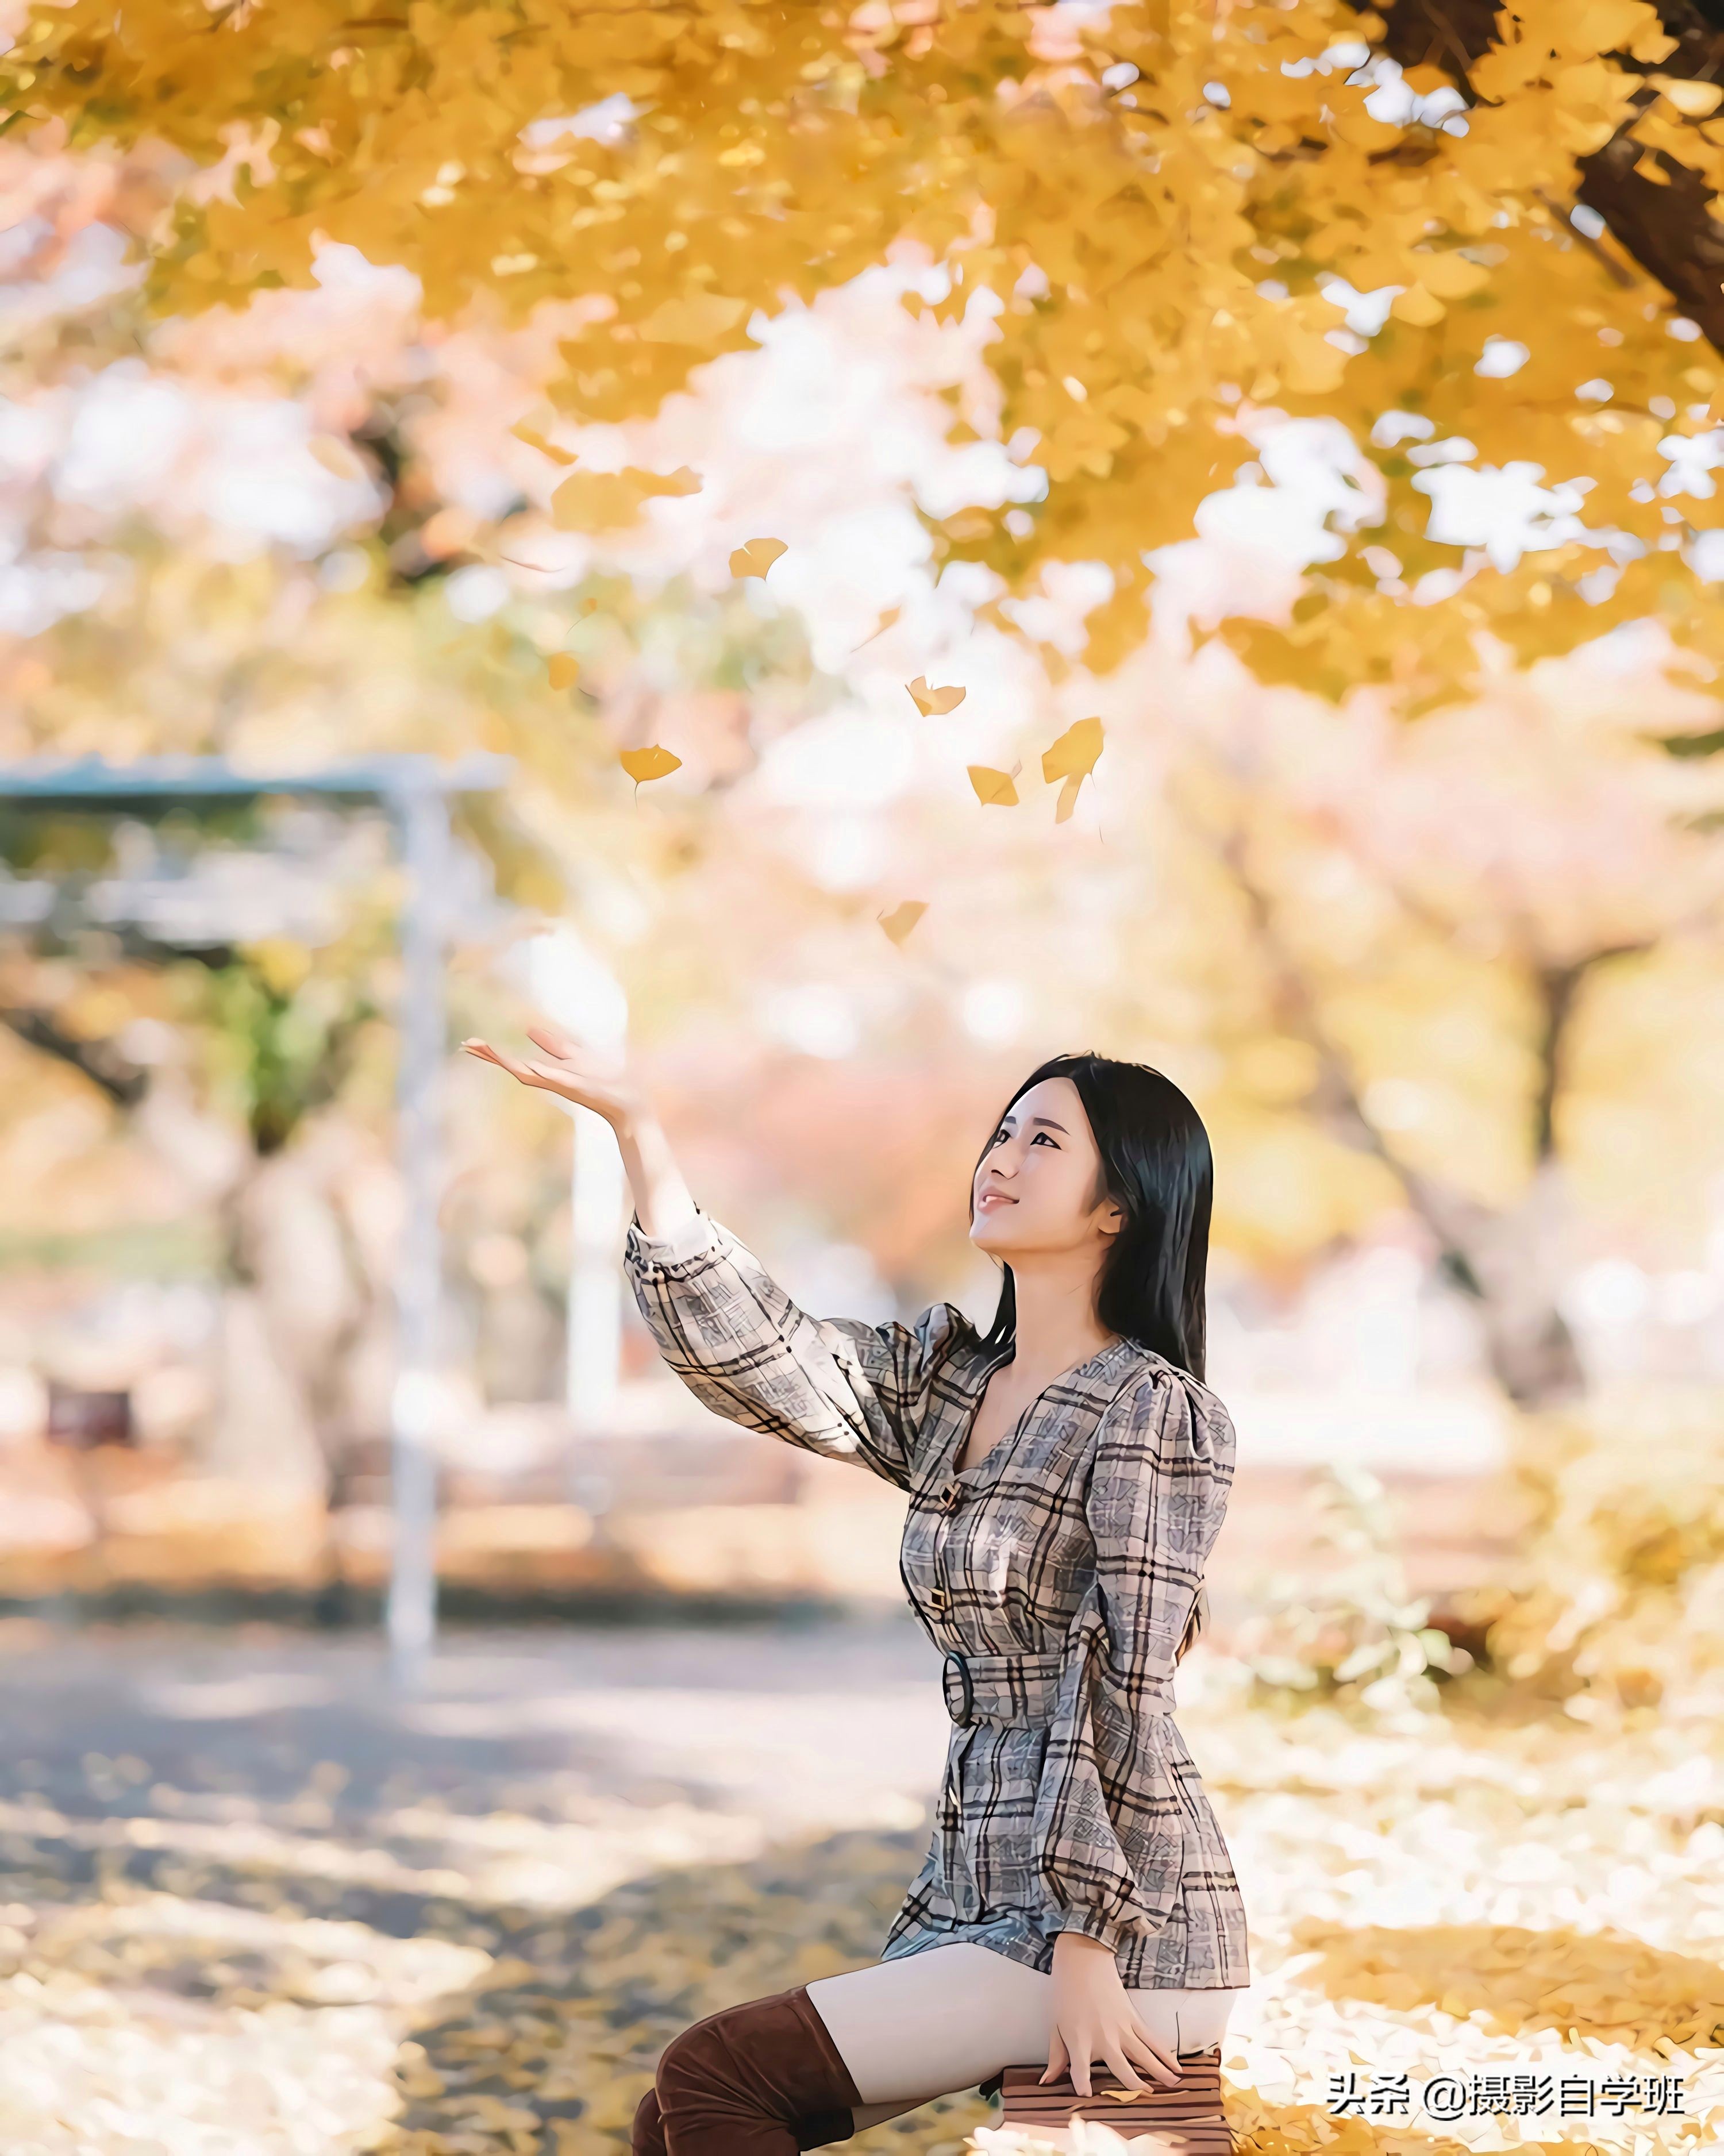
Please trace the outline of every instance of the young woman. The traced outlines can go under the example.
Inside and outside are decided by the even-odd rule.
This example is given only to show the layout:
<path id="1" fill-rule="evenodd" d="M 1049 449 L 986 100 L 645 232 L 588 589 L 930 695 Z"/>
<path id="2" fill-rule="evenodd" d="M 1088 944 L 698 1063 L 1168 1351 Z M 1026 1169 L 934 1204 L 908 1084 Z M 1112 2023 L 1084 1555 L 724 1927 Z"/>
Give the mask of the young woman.
<path id="1" fill-rule="evenodd" d="M 1172 1713 L 1173 1666 L 1198 1631 L 1203 1565 L 1222 1522 L 1235 1461 L 1232 1423 L 1203 1381 L 1205 1276 L 1213 1171 L 1206 1130 L 1186 1095 L 1156 1070 L 1092 1054 L 1056 1056 L 1032 1072 L 1006 1106 L 973 1171 L 971 1240 L 1003 1265 L 1000 1304 L 984 1336 L 949 1301 L 931 1306 L 911 1325 L 813 1317 L 794 1304 L 736 1237 L 697 1209 L 628 1066 L 538 1028 L 529 1061 L 469 1040 L 469 1051 L 606 1117 L 617 1134 L 636 1204 L 623 1256 L 639 1304 L 665 1360 L 703 1403 L 736 1423 L 884 1477 L 909 1497 L 900 1568 L 916 1614 L 945 1657 L 942 1684 L 954 1725 L 931 1847 L 874 1964 L 709 2015 L 669 2045 L 634 2122 L 635 2156 L 793 2156 L 1033 2060 L 1086 2097 L 1099 2060 L 1129 2089 L 1178 2082 L 1178 2054 L 1219 2046 L 1230 2007 L 1250 1984 L 1244 1912 L 1227 1847 Z"/>

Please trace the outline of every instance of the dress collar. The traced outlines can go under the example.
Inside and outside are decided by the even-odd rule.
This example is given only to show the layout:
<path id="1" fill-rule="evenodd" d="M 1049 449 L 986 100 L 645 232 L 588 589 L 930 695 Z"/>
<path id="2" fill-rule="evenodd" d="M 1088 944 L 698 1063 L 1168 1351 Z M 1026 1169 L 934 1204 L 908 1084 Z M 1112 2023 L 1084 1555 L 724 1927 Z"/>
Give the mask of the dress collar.
<path id="1" fill-rule="evenodd" d="M 1037 1407 L 1055 1387 L 1068 1387 L 1089 1379 L 1102 1379 L 1145 1352 L 1138 1343 L 1121 1337 L 1053 1379 L 1024 1407 L 1013 1427 L 979 1460 L 956 1473 L 956 1479 L 967 1486 L 974 1486 L 973 1479 L 997 1471 L 1020 1440 Z M 946 1449 L 944 1458 L 947 1463 L 957 1458 L 971 1428 L 992 1372 L 1008 1360 L 1012 1351 L 1001 1348 L 977 1353 L 963 1375 L 963 1389 L 967 1397 L 967 1411 L 956 1418 L 956 1435 Z"/>

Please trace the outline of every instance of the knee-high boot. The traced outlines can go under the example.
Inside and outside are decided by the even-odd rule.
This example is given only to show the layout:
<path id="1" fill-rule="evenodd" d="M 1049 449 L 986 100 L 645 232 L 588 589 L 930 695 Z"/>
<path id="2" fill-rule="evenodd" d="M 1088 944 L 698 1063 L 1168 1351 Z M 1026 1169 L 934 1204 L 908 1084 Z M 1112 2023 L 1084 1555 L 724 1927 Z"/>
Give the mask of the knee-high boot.
<path id="1" fill-rule="evenodd" d="M 808 2151 L 851 2138 L 855 2129 L 853 2107 L 835 2109 L 792 2122 L 798 2150 Z M 670 2156 L 655 2087 L 646 2091 L 634 2113 L 631 2146 L 633 2156 Z"/>
<path id="2" fill-rule="evenodd" d="M 850 2137 L 861 2097 L 805 1987 L 799 1987 L 724 2010 L 692 2025 L 673 2041 L 659 2060 L 654 2089 L 643 2099 L 634 2120 L 634 2156 L 790 2156 Z"/>

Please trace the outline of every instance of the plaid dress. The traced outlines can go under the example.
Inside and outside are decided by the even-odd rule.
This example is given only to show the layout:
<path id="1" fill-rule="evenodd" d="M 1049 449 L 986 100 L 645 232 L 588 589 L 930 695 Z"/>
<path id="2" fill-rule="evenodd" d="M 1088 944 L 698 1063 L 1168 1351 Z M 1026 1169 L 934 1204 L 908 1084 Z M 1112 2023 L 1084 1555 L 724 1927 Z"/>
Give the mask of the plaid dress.
<path id="1" fill-rule="evenodd" d="M 1147 1347 L 1117 1340 L 1047 1387 L 986 1457 L 959 1473 L 954 1468 L 990 1372 L 1004 1359 L 951 1302 L 931 1305 L 912 1325 L 813 1317 L 796 1306 L 736 1236 L 704 1214 L 670 1238 L 649 1238 L 631 1221 L 623 1260 L 638 1304 L 665 1361 L 705 1405 L 737 1424 L 878 1475 L 908 1496 L 899 1568 L 914 1611 L 945 1661 L 942 1680 L 953 1726 L 930 1851 L 885 1938 L 882 1959 L 966 1940 L 1047 1973 L 1058 1933 L 1074 1929 L 1110 1946 L 1127 1989 L 1234 1989 L 1250 1983 L 1244 1905 L 1225 1841 L 1172 1713 L 1174 1657 L 1228 1502 L 1236 1442 L 1227 1410 L 1205 1387 Z"/>

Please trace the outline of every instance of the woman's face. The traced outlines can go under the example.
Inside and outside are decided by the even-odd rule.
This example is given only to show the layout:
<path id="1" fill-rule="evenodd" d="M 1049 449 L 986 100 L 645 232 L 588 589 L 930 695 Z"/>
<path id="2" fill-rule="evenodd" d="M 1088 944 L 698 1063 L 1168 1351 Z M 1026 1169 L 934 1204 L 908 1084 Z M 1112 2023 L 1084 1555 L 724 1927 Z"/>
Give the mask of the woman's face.
<path id="1" fill-rule="evenodd" d="M 1075 1086 L 1068 1077 L 1040 1080 L 1008 1108 L 974 1173 L 972 1242 L 981 1249 L 1008 1260 L 1037 1252 L 1068 1252 L 1104 1243 L 1123 1224 L 1124 1213 L 1110 1198 L 1091 1203 L 1101 1181 L 1101 1157 Z"/>

